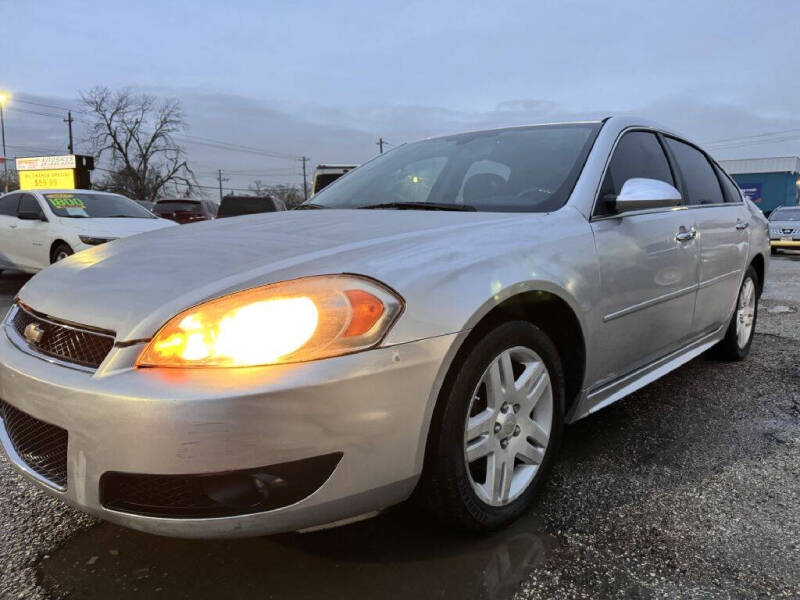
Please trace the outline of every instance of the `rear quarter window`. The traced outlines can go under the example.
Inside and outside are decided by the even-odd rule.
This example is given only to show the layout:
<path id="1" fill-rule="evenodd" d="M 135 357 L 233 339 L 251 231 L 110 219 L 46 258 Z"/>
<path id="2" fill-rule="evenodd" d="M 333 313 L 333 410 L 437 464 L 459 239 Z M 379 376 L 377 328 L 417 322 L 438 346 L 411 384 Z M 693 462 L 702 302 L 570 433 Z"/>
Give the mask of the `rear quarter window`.
<path id="1" fill-rule="evenodd" d="M 714 168 L 721 183 L 725 202 L 742 202 L 743 200 L 741 192 L 737 185 L 726 175 L 722 169 L 715 165 Z"/>

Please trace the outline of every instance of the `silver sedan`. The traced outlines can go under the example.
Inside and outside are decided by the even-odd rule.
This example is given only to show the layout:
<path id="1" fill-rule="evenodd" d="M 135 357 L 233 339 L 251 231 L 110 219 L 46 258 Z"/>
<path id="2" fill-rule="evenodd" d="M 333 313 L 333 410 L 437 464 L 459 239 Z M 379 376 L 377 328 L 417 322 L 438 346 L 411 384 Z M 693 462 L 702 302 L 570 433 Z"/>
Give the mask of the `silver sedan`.
<path id="1" fill-rule="evenodd" d="M 459 134 L 401 146 L 355 169 L 293 211 L 211 221 L 118 240 L 68 258 L 32 278 L 5 319 L 0 344 L 0 441 L 13 464 L 28 478 L 57 497 L 103 519 L 148 532 L 183 537 L 243 536 L 337 525 L 370 516 L 413 495 L 447 523 L 480 532 L 506 525 L 531 505 L 554 459 L 564 426 L 608 405 L 710 349 L 729 361 L 748 355 L 770 252 L 767 222 L 714 160 L 699 148 L 658 125 L 626 117 L 601 121 L 538 125 Z"/>

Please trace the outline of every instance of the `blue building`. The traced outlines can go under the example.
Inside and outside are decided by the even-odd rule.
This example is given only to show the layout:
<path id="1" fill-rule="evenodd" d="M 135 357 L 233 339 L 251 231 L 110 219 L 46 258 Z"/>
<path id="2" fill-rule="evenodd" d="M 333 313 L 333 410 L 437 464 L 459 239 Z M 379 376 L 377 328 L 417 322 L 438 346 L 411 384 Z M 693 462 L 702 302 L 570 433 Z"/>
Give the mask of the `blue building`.
<path id="1" fill-rule="evenodd" d="M 720 165 L 731 175 L 745 194 L 767 214 L 779 206 L 788 206 L 797 205 L 800 201 L 800 156 L 751 159 L 719 160 Z"/>

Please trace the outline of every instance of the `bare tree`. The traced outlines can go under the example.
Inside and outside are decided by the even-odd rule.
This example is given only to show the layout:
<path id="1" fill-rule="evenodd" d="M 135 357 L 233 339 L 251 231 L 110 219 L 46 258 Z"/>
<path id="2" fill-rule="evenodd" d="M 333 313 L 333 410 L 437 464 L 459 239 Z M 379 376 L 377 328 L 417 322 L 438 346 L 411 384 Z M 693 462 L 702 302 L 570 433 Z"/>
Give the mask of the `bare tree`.
<path id="1" fill-rule="evenodd" d="M 10 169 L 7 171 L 8 185 L 8 191 L 14 191 L 19 189 L 19 182 L 18 173 L 14 170 Z M 5 189 L 6 177 L 1 167 L 0 170 L 0 194 Z"/>
<path id="2" fill-rule="evenodd" d="M 269 192 L 269 186 L 265 185 L 261 179 L 256 179 L 248 187 L 249 190 L 252 191 L 255 196 L 266 196 Z"/>
<path id="3" fill-rule="evenodd" d="M 128 88 L 113 92 L 108 87 L 96 87 L 80 94 L 81 101 L 90 110 L 93 120 L 89 135 L 89 141 L 97 158 L 109 157 L 110 163 L 109 173 L 95 186 L 110 191 L 118 192 L 136 199 L 153 201 L 182 184 L 190 193 L 196 184 L 196 180 L 185 159 L 185 151 L 175 141 L 173 135 L 187 128 L 181 103 L 175 99 L 159 101 L 156 97 L 146 94 L 136 94 Z"/>

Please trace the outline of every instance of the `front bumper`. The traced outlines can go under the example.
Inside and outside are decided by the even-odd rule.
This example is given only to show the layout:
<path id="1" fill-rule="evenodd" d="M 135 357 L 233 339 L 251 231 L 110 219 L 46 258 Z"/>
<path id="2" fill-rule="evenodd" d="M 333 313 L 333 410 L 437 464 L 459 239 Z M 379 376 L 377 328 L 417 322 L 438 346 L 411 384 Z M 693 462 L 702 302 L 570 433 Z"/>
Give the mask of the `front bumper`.
<path id="1" fill-rule="evenodd" d="M 103 519 L 151 533 L 182 537 L 231 537 L 283 532 L 334 522 L 385 508 L 409 496 L 421 471 L 427 428 L 442 364 L 457 335 L 453 334 L 310 363 L 245 369 L 129 369 L 142 345 L 117 349 L 95 374 L 55 365 L 21 351 L 0 332 L 0 399 L 22 412 L 68 431 L 67 486 L 63 492 L 44 483 L 9 446 L 7 435 L 0 436 L 11 462 L 32 481 L 70 504 Z M 98 487 L 103 473 L 115 472 L 159 475 L 221 473 L 295 461 L 331 453 L 343 454 L 329 479 L 315 492 L 294 504 L 265 512 L 218 518 L 165 518 L 128 514 L 102 506 Z"/>
<path id="2" fill-rule="evenodd" d="M 800 248 L 800 239 L 796 240 L 789 240 L 771 239 L 770 242 L 771 247 L 776 248 Z"/>

